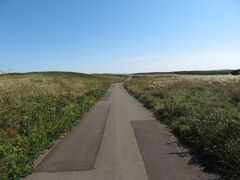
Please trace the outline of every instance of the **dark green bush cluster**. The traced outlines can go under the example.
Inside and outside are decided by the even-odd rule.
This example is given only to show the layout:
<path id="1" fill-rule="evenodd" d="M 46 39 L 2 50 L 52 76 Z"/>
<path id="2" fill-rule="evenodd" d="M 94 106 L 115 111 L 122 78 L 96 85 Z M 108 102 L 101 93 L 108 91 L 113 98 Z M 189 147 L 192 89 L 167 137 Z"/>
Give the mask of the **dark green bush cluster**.
<path id="1" fill-rule="evenodd" d="M 47 88 L 43 91 L 43 86 L 39 86 L 46 80 L 42 76 L 34 80 L 31 79 L 32 75 L 30 73 L 30 81 L 26 80 L 29 86 L 23 87 L 25 81 L 20 78 L 20 85 L 19 82 L 19 76 L 17 82 L 10 76 L 9 78 L 9 82 L 14 81 L 13 86 L 14 88 L 7 90 L 2 85 L 2 93 L 0 90 L 0 175 L 0 179 L 18 179 L 30 173 L 32 169 L 34 161 L 46 148 L 50 148 L 53 141 L 58 139 L 62 135 L 71 130 L 74 125 L 77 124 L 82 117 L 84 113 L 88 111 L 90 107 L 94 105 L 104 93 L 111 83 L 120 81 L 124 78 L 93 76 L 83 78 L 81 74 L 73 79 L 65 78 L 61 76 L 61 80 L 57 77 L 48 79 L 45 85 Z M 83 93 L 82 85 L 85 85 L 85 92 Z M 70 87 L 68 81 L 72 81 L 71 86 Z M 54 91 L 50 88 L 47 87 L 54 87 Z M 34 85 L 36 88 L 31 89 Z"/>
<path id="2" fill-rule="evenodd" d="M 240 81 L 219 82 L 197 81 L 181 79 L 163 86 L 156 86 L 156 82 L 163 83 L 168 81 L 168 78 L 142 78 L 135 78 L 128 82 L 126 86 L 129 92 L 134 95 L 148 107 L 153 110 L 158 119 L 168 125 L 168 126 L 179 139 L 184 144 L 189 147 L 191 151 L 199 155 L 201 159 L 209 169 L 219 172 L 228 179 L 240 179 L 240 100 L 239 102 L 240 94 L 239 87 Z"/>

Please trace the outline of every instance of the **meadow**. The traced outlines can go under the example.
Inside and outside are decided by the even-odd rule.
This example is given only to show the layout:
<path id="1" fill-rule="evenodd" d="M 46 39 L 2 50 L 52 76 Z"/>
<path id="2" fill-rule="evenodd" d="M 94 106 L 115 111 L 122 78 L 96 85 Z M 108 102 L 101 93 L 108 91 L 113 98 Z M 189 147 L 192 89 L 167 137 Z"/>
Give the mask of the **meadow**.
<path id="1" fill-rule="evenodd" d="M 51 147 L 54 141 L 58 139 L 66 133 L 71 130 L 74 125 L 76 125 L 83 116 L 101 97 L 112 83 L 120 82 L 124 80 L 124 76 L 102 75 L 90 75 L 75 73 L 51 72 L 43 73 L 11 74 L 4 74 L 0 75 L 0 179 L 19 179 L 31 172 L 34 164 L 34 160 L 46 149 Z"/>
<path id="2" fill-rule="evenodd" d="M 129 92 L 146 105 L 145 106 L 153 111 L 157 119 L 168 127 L 178 138 L 181 143 L 192 153 L 198 156 L 198 163 L 202 164 L 208 171 L 221 174 L 226 179 L 240 179 L 240 92 L 240 77 L 227 75 L 214 75 L 210 76 L 190 75 L 170 75 L 136 76 L 126 83 L 125 86 Z"/>

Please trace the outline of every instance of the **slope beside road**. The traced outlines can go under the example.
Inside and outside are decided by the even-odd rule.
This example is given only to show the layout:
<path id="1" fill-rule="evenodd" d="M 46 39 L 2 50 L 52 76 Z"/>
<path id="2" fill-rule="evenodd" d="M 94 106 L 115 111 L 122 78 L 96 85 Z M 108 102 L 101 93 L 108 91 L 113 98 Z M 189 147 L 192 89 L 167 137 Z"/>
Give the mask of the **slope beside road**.
<path id="1" fill-rule="evenodd" d="M 185 180 L 210 179 L 215 179 L 215 176 L 204 173 L 200 167 L 191 164 L 187 154 L 178 146 L 175 138 L 166 130 L 164 126 L 154 119 L 153 114 L 147 110 L 125 90 L 122 83 L 112 86 L 100 102 L 96 104 L 80 123 L 49 152 L 37 166 L 33 174 L 25 178 L 28 180 L 66 180 L 126 180 L 157 180 L 161 179 L 166 180 L 180 179 Z"/>

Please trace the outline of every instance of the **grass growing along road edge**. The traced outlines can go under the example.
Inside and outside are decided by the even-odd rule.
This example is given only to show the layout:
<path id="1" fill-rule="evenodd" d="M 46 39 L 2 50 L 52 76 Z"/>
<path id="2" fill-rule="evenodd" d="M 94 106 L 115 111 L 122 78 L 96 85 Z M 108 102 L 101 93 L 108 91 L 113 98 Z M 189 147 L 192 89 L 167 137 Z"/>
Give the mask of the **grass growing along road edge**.
<path id="1" fill-rule="evenodd" d="M 226 179 L 240 179 L 240 91 L 240 81 L 239 77 L 225 76 L 189 76 L 161 75 L 163 76 L 150 77 L 144 76 L 138 77 L 134 77 L 129 81 L 125 83 L 126 90 L 142 102 L 147 108 L 151 109 L 159 120 L 167 125 L 183 144 L 189 148 L 193 153 L 198 154 L 202 161 L 209 170 L 219 173 Z"/>
<path id="2" fill-rule="evenodd" d="M 105 75 L 89 75 L 74 73 L 49 72 L 45 73 L 12 74 L 8 75 L 0 75 L 0 162 L 0 179 L 18 179 L 29 174 L 32 170 L 34 161 L 46 148 L 50 148 L 53 141 L 57 140 L 62 135 L 71 130 L 73 126 L 77 124 L 85 112 L 96 103 L 112 83 L 124 81 L 125 77 Z"/>

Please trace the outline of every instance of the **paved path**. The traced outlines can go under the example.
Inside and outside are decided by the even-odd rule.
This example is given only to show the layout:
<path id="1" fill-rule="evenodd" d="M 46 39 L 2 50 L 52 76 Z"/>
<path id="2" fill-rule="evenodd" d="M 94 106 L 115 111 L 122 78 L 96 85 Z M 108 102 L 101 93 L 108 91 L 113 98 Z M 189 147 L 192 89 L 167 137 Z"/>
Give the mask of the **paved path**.
<path id="1" fill-rule="evenodd" d="M 159 123 L 154 119 L 153 114 L 144 108 L 140 103 L 127 93 L 121 83 L 112 86 L 101 101 L 95 105 L 92 109 L 79 124 L 50 151 L 41 161 L 35 169 L 34 173 L 26 178 L 28 180 L 161 180 L 182 180 L 213 179 L 213 177 L 205 173 L 197 166 L 190 165 L 188 156 L 180 149 L 176 143 L 176 139 Z"/>

